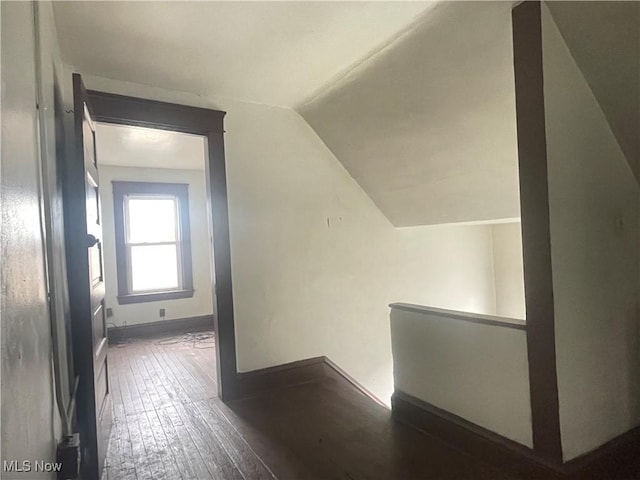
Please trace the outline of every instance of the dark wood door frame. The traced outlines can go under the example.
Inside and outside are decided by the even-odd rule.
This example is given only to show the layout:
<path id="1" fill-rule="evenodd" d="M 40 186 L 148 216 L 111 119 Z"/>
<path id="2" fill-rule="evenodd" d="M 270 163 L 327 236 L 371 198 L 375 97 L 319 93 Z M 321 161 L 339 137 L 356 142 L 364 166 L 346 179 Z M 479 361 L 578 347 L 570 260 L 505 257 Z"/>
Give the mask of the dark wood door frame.
<path id="1" fill-rule="evenodd" d="M 73 155 L 67 158 L 65 173 L 64 191 L 65 251 L 66 256 L 74 370 L 79 376 L 76 400 L 78 430 L 82 447 L 82 478 L 98 478 L 104 463 L 111 426 L 111 401 L 109 384 L 106 328 L 104 312 L 104 286 L 102 252 L 102 233 L 99 200 L 99 185 L 95 144 L 95 134 L 91 104 L 80 75 L 73 74 L 74 136 Z"/>
<path id="2" fill-rule="evenodd" d="M 223 122 L 226 112 L 88 90 L 88 94 L 93 107 L 95 120 L 100 122 L 154 128 L 204 136 L 207 141 L 207 159 L 205 163 L 207 199 L 213 242 L 214 268 L 214 327 L 216 342 L 216 359 L 218 394 L 223 401 L 233 397 L 237 370 L 232 285 L 230 246 Z"/>

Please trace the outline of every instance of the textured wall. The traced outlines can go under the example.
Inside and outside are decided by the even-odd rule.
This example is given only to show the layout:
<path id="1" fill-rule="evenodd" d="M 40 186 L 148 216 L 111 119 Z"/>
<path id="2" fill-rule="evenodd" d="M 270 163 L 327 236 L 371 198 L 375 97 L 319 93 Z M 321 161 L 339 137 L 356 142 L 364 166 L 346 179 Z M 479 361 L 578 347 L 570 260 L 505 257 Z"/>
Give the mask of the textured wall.
<path id="1" fill-rule="evenodd" d="M 520 319 L 526 318 L 522 243 L 521 227 L 520 223 L 508 223 L 492 225 L 493 254 L 496 300 L 496 315 Z"/>
<path id="2" fill-rule="evenodd" d="M 2 460 L 52 461 L 55 456 L 55 440 L 60 427 L 53 395 L 54 384 L 52 370 L 51 326 L 48 313 L 46 279 L 43 254 L 44 243 L 40 213 L 38 136 L 36 102 L 36 66 L 34 42 L 33 4 L 29 2 L 2 2 L 2 13 L 2 163 L 0 172 L 2 229 L 0 237 L 1 247 L 2 319 L 1 325 L 2 389 Z M 2 478 L 24 478 L 24 474 L 3 473 Z M 51 475 L 31 473 L 29 478 L 44 478 Z"/>
<path id="3" fill-rule="evenodd" d="M 640 256 L 640 193 L 636 180 L 596 99 L 570 53 L 545 4 L 543 10 L 543 61 L 553 283 L 554 291 L 556 354 L 563 454 L 566 461 L 592 449 L 640 424 Z"/>
<path id="4" fill-rule="evenodd" d="M 435 314 L 410 312 L 394 309 L 391 315 L 395 387 L 404 392 L 522 444 L 532 447 L 531 417 L 527 352 L 525 331 L 452 319 Z"/>

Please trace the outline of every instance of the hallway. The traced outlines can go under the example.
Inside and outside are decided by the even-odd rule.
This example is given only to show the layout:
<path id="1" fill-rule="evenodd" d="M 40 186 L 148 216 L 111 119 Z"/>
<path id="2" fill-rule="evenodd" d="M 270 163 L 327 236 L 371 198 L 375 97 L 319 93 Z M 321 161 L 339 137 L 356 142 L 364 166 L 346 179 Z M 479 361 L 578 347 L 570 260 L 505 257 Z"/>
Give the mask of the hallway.
<path id="1" fill-rule="evenodd" d="M 114 423 L 105 468 L 105 479 L 205 479 L 210 478 L 239 479 L 247 478 L 266 479 L 274 477 L 233 428 L 217 406 L 215 375 L 215 352 L 211 333 L 195 333 L 175 337 L 133 340 L 110 347 L 110 379 L 114 416 Z"/>
<path id="2" fill-rule="evenodd" d="M 189 334 L 185 336 L 135 340 L 110 347 L 110 374 L 114 415 L 114 422 L 104 478 L 109 480 L 178 479 L 206 479 L 210 478 L 247 480 L 288 479 L 454 479 L 494 480 L 518 477 L 471 458 L 430 437 L 391 419 L 390 412 L 359 393 L 346 382 L 330 379 L 274 390 L 225 404 L 216 398 L 214 341 L 209 334 Z"/>

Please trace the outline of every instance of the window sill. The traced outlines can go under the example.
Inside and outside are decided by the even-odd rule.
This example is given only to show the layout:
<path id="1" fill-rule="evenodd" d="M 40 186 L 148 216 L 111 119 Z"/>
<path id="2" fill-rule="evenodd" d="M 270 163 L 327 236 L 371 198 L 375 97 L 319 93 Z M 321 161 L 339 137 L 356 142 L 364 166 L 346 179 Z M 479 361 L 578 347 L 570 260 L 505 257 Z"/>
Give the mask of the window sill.
<path id="1" fill-rule="evenodd" d="M 134 294 L 118 295 L 117 298 L 119 304 L 129 304 L 160 301 L 193 297 L 194 291 L 193 289 L 189 289 L 185 290 L 180 290 L 144 293 Z"/>

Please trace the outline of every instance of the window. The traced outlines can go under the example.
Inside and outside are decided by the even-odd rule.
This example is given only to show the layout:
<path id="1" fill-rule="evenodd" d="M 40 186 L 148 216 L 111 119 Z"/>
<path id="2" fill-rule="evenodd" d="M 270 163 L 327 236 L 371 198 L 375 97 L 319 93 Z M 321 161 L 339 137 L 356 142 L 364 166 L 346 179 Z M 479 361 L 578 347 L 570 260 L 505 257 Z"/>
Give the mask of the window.
<path id="1" fill-rule="evenodd" d="M 115 225 L 118 292 L 118 303 L 123 304 L 192 297 L 194 293 L 192 275 L 188 197 L 188 185 L 181 184 L 130 182 L 113 182 L 114 214 Z"/>

